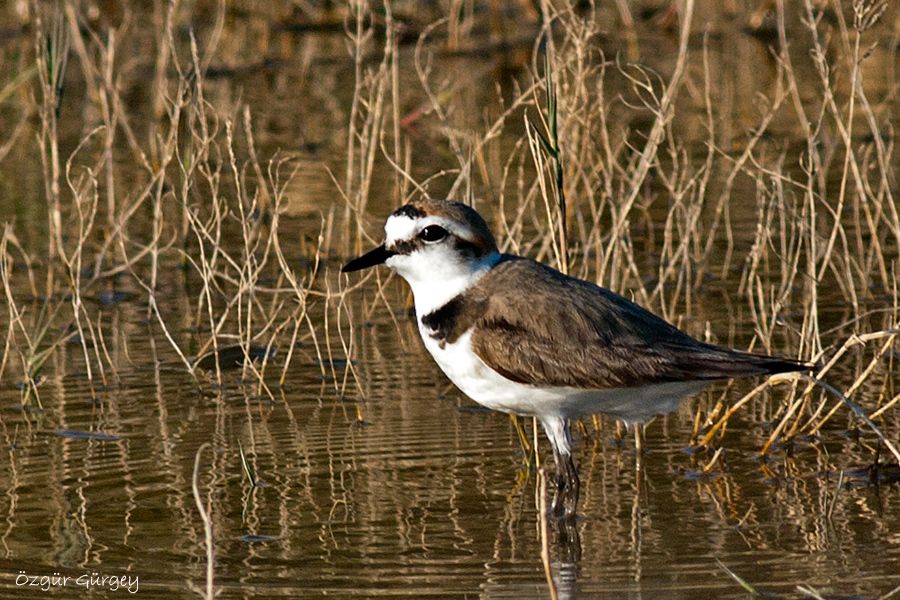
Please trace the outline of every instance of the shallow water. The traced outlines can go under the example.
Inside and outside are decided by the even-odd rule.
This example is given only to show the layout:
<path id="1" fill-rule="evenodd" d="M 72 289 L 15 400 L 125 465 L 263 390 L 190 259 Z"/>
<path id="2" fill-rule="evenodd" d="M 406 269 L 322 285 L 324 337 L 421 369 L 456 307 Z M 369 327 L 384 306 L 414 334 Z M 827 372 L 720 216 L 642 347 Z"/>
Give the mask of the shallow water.
<path id="1" fill-rule="evenodd" d="M 41 390 L 44 411 L 27 421 L 16 409 L 17 389 L 4 384 L 4 425 L 13 443 L 3 468 L 7 485 L 0 543 L 5 594 L 20 593 L 12 578 L 21 570 L 34 575 L 127 574 L 139 578 L 141 597 L 184 595 L 186 582 L 202 583 L 205 564 L 202 527 L 190 489 L 194 455 L 201 443 L 212 443 L 201 459 L 201 484 L 213 514 L 217 589 L 226 597 L 388 596 L 545 598 L 547 591 L 541 563 L 533 473 L 524 467 L 521 446 L 507 416 L 478 410 L 449 386 L 418 343 L 413 326 L 403 317 L 399 332 L 381 310 L 366 327 L 357 361 L 365 393 L 341 396 L 310 357 L 300 356 L 274 402 L 240 386 L 234 373 L 220 392 L 200 393 L 142 317 L 142 305 L 118 305 L 106 316 L 117 332 L 118 383 L 100 391 L 94 403 L 79 367 L 79 348 L 65 348 Z M 741 598 L 747 594 L 717 566 L 717 560 L 761 590 L 785 593 L 802 583 L 839 593 L 875 597 L 896 586 L 900 547 L 896 484 L 879 487 L 849 472 L 838 489 L 839 470 L 865 467 L 866 450 L 835 427 L 813 444 L 798 441 L 790 454 L 779 448 L 764 462 L 757 455 L 769 415 L 783 395 L 778 389 L 730 423 L 723 457 L 709 474 L 699 472 L 707 459 L 687 452 L 695 404 L 715 401 L 719 386 L 649 426 L 639 466 L 631 438 L 617 439 L 613 422 L 578 437 L 576 451 L 583 483 L 579 522 L 581 560 L 565 545 L 554 546 L 554 567 L 561 596 L 694 597 L 699 593 Z M 239 442 L 262 484 L 252 489 L 240 465 Z M 114 439 L 55 434 L 64 430 L 114 435 Z M 735 399 L 749 387 L 741 384 L 727 393 Z"/>
<path id="2" fill-rule="evenodd" d="M 0 380 L 0 420 L 6 452 L 0 463 L 0 595 L 7 597 L 121 597 L 134 589 L 141 598 L 195 597 L 207 570 L 204 529 L 191 488 L 195 457 L 200 446 L 199 490 L 211 515 L 216 590 L 221 598 L 314 597 L 545 598 L 549 592 L 542 563 L 535 477 L 508 416 L 481 410 L 452 387 L 425 353 L 410 313 L 406 287 L 397 279 L 386 285 L 382 299 L 373 280 L 349 295 L 341 312 L 319 300 L 309 308 L 320 346 L 306 333 L 300 336 L 284 386 L 277 381 L 290 344 L 279 344 L 266 376 L 271 396 L 234 370 L 224 372 L 222 385 L 207 371 L 195 383 L 154 319 L 148 319 L 146 296 L 127 276 L 120 276 L 112 296 L 93 291 L 89 311 L 102 327 L 108 384 L 88 380 L 81 343 L 70 339 L 50 355 L 39 390 L 42 408 L 21 409 L 17 355 Z M 900 516 L 897 478 L 877 484 L 865 470 L 875 455 L 876 438 L 841 410 L 814 439 L 798 437 L 790 447 L 776 446 L 765 460 L 758 456 L 789 389 L 776 386 L 731 418 L 718 462 L 704 474 L 710 456 L 689 451 L 696 409 L 711 409 L 722 395 L 735 402 L 757 382 L 714 386 L 648 426 L 642 454 L 636 454 L 632 437 L 604 417 L 576 431 L 576 454 L 582 481 L 577 543 L 563 543 L 550 533 L 551 568 L 560 598 L 744 598 L 749 594 L 726 572 L 726 568 L 762 592 L 794 597 L 800 584 L 833 595 L 876 598 L 900 586 Z M 296 38 L 290 61 L 265 73 L 243 72 L 208 82 L 215 103 L 242 94 L 254 115 L 261 153 L 269 155 L 279 148 L 303 149 L 302 168 L 290 188 L 290 207 L 280 230 L 314 237 L 323 212 L 344 210 L 325 168 L 341 169 L 347 86 L 353 72 L 338 34 Z M 681 325 L 724 343 L 746 347 L 754 334 L 754 321 L 733 280 L 707 285 Z M 1 207 L 15 211 L 20 240 L 37 253 L 46 219 L 40 208 L 42 175 L 24 152 L 0 162 Z M 160 280 L 160 310 L 178 346 L 195 351 L 207 331 L 194 316 L 200 286 L 169 257 Z M 763 46 L 726 28 L 715 45 L 713 59 L 734 87 L 735 114 L 750 109 L 744 88 L 767 88 Z M 478 122 L 478 105 L 491 104 L 491 81 L 514 59 L 505 54 L 487 65 L 471 57 L 447 57 L 443 72 L 460 80 L 459 124 Z M 413 135 L 416 174 L 429 174 L 447 160 L 431 134 Z M 392 171 L 382 168 L 372 178 L 371 233 L 392 203 Z M 837 326 L 853 316 L 837 289 L 819 301 L 823 328 Z M 849 353 L 830 381 L 844 390 L 868 364 L 869 355 Z M 756 207 L 751 201 L 734 207 L 738 247 L 752 243 Z M 863 404 L 897 382 L 886 359 L 856 397 Z M 341 257 L 330 253 L 316 289 L 339 289 Z M 656 65 L 674 41 L 665 36 L 642 39 L 645 56 Z M 19 279 L 16 289 L 30 326 L 42 308 Z M 343 349 L 334 319 L 354 325 L 350 356 Z M 296 245 L 285 250 L 298 272 L 308 267 L 308 257 Z M 895 441 L 900 430 L 896 410 L 880 423 Z M 73 145 L 85 131 L 77 126 L 61 133 Z M 241 463 L 242 450 L 259 484 L 253 487 Z M 407 61 L 403 85 L 416 79 Z M 882 323 L 877 314 L 860 329 Z M 118 585 L 102 576 L 128 578 Z M 78 100 L 63 109 L 77 113 Z"/>

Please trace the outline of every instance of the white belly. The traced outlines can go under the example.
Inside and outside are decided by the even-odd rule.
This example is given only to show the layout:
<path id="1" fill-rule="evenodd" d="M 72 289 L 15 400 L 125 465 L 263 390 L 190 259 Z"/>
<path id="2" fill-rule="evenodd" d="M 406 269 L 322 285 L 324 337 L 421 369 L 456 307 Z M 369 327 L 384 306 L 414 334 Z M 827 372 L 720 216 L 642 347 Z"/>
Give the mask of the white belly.
<path id="1" fill-rule="evenodd" d="M 489 367 L 474 353 L 471 342 L 472 330 L 468 331 L 451 344 L 441 347 L 419 320 L 419 330 L 426 347 L 447 377 L 465 394 L 476 402 L 494 410 L 528 416 L 573 418 L 602 412 L 629 422 L 643 422 L 658 414 L 663 414 L 673 411 L 685 397 L 701 390 L 710 383 L 705 381 L 695 381 L 655 384 L 646 386 L 600 390 L 582 389 L 570 387 L 538 387 L 519 383 L 505 378 Z"/>
<path id="2" fill-rule="evenodd" d="M 438 365 L 451 381 L 464 393 L 473 400 L 491 409 L 518 414 L 529 415 L 539 414 L 551 395 L 542 389 L 524 385 L 505 378 L 486 365 L 473 351 L 471 340 L 472 334 L 471 330 L 462 335 L 452 344 L 446 344 L 442 347 L 429 334 L 420 322 L 420 332 L 425 345 Z"/>

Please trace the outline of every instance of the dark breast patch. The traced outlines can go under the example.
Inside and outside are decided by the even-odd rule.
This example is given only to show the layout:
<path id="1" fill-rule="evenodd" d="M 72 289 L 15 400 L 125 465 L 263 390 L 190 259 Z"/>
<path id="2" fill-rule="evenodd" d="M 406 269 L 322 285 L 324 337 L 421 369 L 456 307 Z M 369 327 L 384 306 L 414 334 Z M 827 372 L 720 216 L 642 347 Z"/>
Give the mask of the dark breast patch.
<path id="1" fill-rule="evenodd" d="M 429 336 L 438 342 L 439 347 L 444 348 L 446 344 L 454 344 L 458 338 L 471 328 L 484 312 L 487 303 L 479 298 L 463 294 L 459 294 L 439 308 L 421 317 L 422 324 L 429 330 Z"/>

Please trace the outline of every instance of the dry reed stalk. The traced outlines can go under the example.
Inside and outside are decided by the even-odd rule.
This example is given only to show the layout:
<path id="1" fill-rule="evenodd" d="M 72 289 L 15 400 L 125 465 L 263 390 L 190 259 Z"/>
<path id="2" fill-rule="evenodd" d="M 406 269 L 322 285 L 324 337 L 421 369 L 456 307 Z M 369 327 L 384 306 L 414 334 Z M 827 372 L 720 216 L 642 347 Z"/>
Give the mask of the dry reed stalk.
<path id="1" fill-rule="evenodd" d="M 6 322 L 6 332 L 2 360 L 0 360 L 0 378 L 2 378 L 8 362 L 15 337 L 14 324 L 21 323 L 21 315 L 17 308 L 10 283 L 10 276 L 13 264 L 11 255 L 8 251 L 8 245 L 12 234 L 10 225 L 6 224 L 3 231 L 3 235 L 0 239 L 0 278 L 3 284 L 4 294 L 6 298 L 8 318 Z M 27 339 L 27 334 L 24 330 Z"/>
<path id="2" fill-rule="evenodd" d="M 545 577 L 548 587 L 551 599 L 556 600 L 558 597 L 558 592 L 553 574 L 550 551 L 550 536 L 547 510 L 547 480 L 548 476 L 544 468 L 538 470 L 536 491 L 537 497 L 537 513 L 541 550 L 540 555 Z"/>
<path id="3" fill-rule="evenodd" d="M 68 57 L 68 36 L 60 15 L 50 12 L 49 33 L 46 28 L 44 9 L 35 10 L 35 53 L 41 97 L 38 115 L 42 129 L 38 138 L 45 186 L 45 198 L 48 208 L 48 258 L 51 262 L 57 258 L 59 249 L 62 245 L 62 220 L 60 200 L 60 183 L 61 169 L 58 140 L 58 114 L 61 90 Z M 47 270 L 47 290 L 53 290 L 53 268 Z"/>
<path id="4" fill-rule="evenodd" d="M 723 431 L 731 417 L 737 412 L 747 403 L 761 392 L 769 388 L 772 384 L 768 380 L 759 384 L 737 401 L 733 403 L 717 421 L 708 429 L 703 437 L 697 444 L 699 447 L 709 447 L 716 434 L 721 430 Z"/>
<path id="5" fill-rule="evenodd" d="M 63 244 L 58 248 L 59 258 L 66 270 L 67 282 L 69 284 L 72 312 L 85 362 L 86 373 L 92 396 L 95 396 L 92 362 L 85 333 L 87 327 L 92 339 L 92 344 L 97 360 L 97 365 L 105 387 L 107 382 L 90 318 L 83 305 L 81 275 L 83 268 L 83 252 L 94 225 L 94 221 L 98 211 L 99 197 L 95 170 L 87 169 L 77 182 L 72 179 L 73 164 L 80 151 L 91 139 L 98 130 L 96 129 L 85 136 L 67 160 L 65 175 L 67 184 L 73 199 L 73 207 L 77 216 L 77 230 L 75 234 L 75 241 L 70 252 Z"/>
<path id="6" fill-rule="evenodd" d="M 273 249 L 281 274 L 288 282 L 298 305 L 290 317 L 294 323 L 287 352 L 279 380 L 279 386 L 283 388 L 297 343 L 301 325 L 307 317 L 307 302 L 311 284 L 316 279 L 321 263 L 321 253 L 323 248 L 325 223 L 323 219 L 317 241 L 318 241 L 308 282 L 301 282 L 296 276 L 282 250 L 279 233 L 279 222 L 282 204 L 286 202 L 285 195 L 286 188 L 296 171 L 292 172 L 282 184 L 280 177 L 280 166 L 284 163 L 280 162 L 274 165 L 270 164 L 269 173 L 269 179 L 272 183 L 274 203 L 272 216 L 271 237 Z M 318 352 L 318 343 L 313 331 L 313 338 Z"/>
<path id="7" fill-rule="evenodd" d="M 654 120 L 643 151 L 629 178 L 627 195 L 618 206 L 614 206 L 613 225 L 598 277 L 602 281 L 608 269 L 615 271 L 618 265 L 616 258 L 620 255 L 616 250 L 620 248 L 629 214 L 642 188 L 642 184 L 655 158 L 659 145 L 663 140 L 665 129 L 672 118 L 674 100 L 679 90 L 685 68 L 690 30 L 693 13 L 694 0 L 686 0 L 683 12 L 678 52 L 674 69 L 664 92 L 658 99 L 649 81 L 642 81 L 635 76 L 626 75 L 638 89 L 644 90 L 657 105 L 653 108 Z"/>
<path id="8" fill-rule="evenodd" d="M 387 29 L 383 55 L 374 72 L 363 69 L 368 47 L 373 37 L 374 27 L 366 28 L 366 21 L 371 22 L 371 10 L 366 2 L 352 0 L 351 8 L 356 30 L 346 32 L 349 39 L 349 50 L 354 62 L 354 88 L 348 123 L 345 180 L 341 194 L 350 200 L 345 210 L 345 221 L 350 227 L 352 214 L 357 216 L 354 239 L 345 239 L 345 248 L 351 252 L 360 252 L 365 235 L 359 215 L 365 214 L 374 168 L 384 124 L 386 98 L 391 80 L 392 64 L 395 59 L 396 45 L 393 26 Z"/>
<path id="9" fill-rule="evenodd" d="M 206 560 L 205 577 L 205 586 L 201 588 L 192 583 L 189 584 L 192 589 L 207 600 L 213 600 L 216 595 L 214 585 L 214 574 L 215 554 L 211 515 L 211 501 L 209 497 L 204 505 L 199 488 L 199 477 L 200 463 L 203 451 L 212 446 L 208 442 L 200 446 L 195 455 L 192 479 L 192 488 L 195 504 L 202 520 L 204 532 L 204 543 Z"/>

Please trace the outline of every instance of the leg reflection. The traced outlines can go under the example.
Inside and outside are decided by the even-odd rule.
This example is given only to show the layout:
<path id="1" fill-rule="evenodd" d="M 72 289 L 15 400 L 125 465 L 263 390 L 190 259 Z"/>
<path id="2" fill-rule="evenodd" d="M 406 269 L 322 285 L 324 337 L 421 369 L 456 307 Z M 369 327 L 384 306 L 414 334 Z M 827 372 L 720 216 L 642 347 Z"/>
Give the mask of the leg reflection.
<path id="1" fill-rule="evenodd" d="M 565 513 L 561 514 L 547 509 L 547 487 L 548 475 L 543 468 L 538 471 L 538 503 L 537 510 L 541 543 L 541 557 L 551 599 L 576 597 L 578 563 L 581 556 L 581 542 L 574 511 L 570 515 Z M 563 471 L 557 471 L 556 488 L 552 506 L 564 506 L 565 502 L 558 502 L 561 494 L 560 475 Z M 577 487 L 575 500 L 577 504 Z"/>

